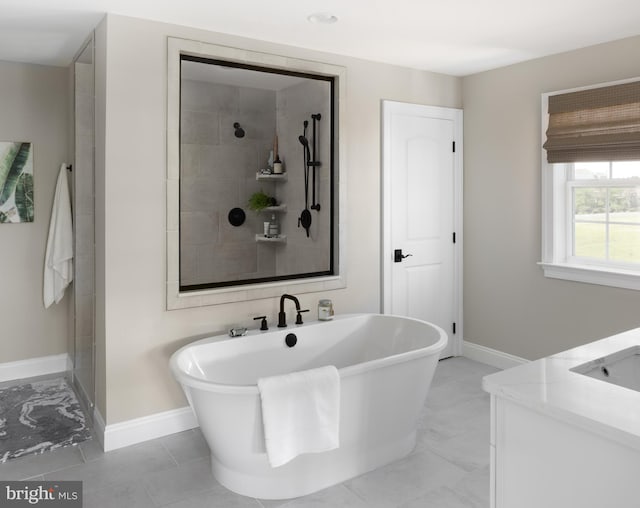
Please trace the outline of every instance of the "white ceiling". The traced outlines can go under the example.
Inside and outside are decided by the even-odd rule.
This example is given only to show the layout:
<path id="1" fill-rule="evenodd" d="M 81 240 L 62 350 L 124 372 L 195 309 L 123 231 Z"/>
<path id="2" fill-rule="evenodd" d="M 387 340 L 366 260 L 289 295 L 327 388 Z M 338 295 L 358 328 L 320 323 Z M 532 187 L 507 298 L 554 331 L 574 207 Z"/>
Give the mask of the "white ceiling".
<path id="1" fill-rule="evenodd" d="M 634 0 L 400 0 L 63 0 L 0 0 L 0 60 L 17 61 L 53 65 L 67 65 L 88 35 L 106 12 L 189 26 L 387 63 L 461 76 L 543 56 L 640 34 L 640 1 Z M 330 12 L 340 20 L 332 25 L 311 24 L 306 17 L 317 12 Z"/>

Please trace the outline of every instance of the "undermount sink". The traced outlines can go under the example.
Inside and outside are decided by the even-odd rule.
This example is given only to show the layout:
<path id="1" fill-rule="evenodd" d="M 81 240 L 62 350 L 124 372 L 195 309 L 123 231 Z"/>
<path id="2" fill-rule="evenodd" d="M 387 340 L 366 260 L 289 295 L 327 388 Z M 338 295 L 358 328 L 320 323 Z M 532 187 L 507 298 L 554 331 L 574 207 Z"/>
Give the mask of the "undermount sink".
<path id="1" fill-rule="evenodd" d="M 593 360 L 570 369 L 571 371 L 636 391 L 640 391 L 640 346 L 634 346 L 629 348 L 621 350 L 606 356 Z"/>

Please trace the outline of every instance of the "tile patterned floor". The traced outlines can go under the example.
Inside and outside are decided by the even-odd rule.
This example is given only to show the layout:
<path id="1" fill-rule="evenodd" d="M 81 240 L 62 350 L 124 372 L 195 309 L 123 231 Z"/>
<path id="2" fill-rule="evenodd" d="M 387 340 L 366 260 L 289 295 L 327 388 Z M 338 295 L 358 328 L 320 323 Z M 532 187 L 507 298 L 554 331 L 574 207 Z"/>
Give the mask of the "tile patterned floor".
<path id="1" fill-rule="evenodd" d="M 487 508 L 489 504 L 489 397 L 481 388 L 481 378 L 497 369 L 461 357 L 440 361 L 420 422 L 417 447 L 405 459 L 311 495 L 291 500 L 277 501 L 260 500 L 237 495 L 220 486 L 211 475 L 207 447 L 199 431 L 192 430 L 104 454 L 94 440 L 40 455 L 11 460 L 0 466 L 0 479 L 83 480 L 84 508 L 203 508 L 207 507 L 226 508 L 306 508 L 317 507 L 340 508 Z"/>

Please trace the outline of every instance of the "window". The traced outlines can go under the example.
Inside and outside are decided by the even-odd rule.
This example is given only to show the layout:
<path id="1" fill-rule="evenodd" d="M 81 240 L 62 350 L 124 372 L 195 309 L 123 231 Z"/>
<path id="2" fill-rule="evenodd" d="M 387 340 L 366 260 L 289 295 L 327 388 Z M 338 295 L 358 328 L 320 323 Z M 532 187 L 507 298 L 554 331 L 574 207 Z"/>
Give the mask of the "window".
<path id="1" fill-rule="evenodd" d="M 544 143 L 542 171 L 542 209 L 543 213 L 542 266 L 546 277 L 557 278 L 640 290 L 640 154 L 634 144 L 632 131 L 640 124 L 628 115 L 621 121 L 606 111 L 607 104 L 588 105 L 589 112 L 562 110 L 563 119 L 552 118 L 558 106 L 553 104 L 554 96 L 561 95 L 559 103 L 566 105 L 568 96 L 584 94 L 585 90 L 543 95 L 543 137 Z M 566 115 L 572 115 L 581 125 L 577 127 L 570 125 Z M 601 124 L 596 126 L 592 117 L 585 122 L 585 116 L 594 112 Z M 615 89 L 615 85 L 595 88 L 595 93 Z M 636 101 L 640 100 L 640 82 L 632 82 L 638 91 Z M 593 94 L 593 89 L 586 89 L 586 94 Z M 593 136 L 594 142 L 589 141 L 589 136 Z M 577 97 L 578 107 L 581 97 Z"/>
<path id="2" fill-rule="evenodd" d="M 632 269 L 640 269 L 640 161 L 611 161 L 609 162 L 573 163 L 567 185 L 567 189 L 570 208 L 568 229 L 571 233 L 570 242 L 570 255 L 575 262 L 592 263 Z"/>

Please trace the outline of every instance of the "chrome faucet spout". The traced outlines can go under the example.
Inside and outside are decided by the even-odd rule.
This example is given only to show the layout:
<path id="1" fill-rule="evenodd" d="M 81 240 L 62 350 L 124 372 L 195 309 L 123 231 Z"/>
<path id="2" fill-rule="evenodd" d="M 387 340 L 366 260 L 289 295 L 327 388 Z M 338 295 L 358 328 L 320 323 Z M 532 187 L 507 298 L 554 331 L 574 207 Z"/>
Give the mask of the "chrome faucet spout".
<path id="1" fill-rule="evenodd" d="M 300 304 L 298 299 L 294 296 L 287 294 L 283 294 L 280 299 L 280 306 L 278 316 L 278 327 L 287 327 L 286 318 L 286 313 L 284 309 L 284 303 L 286 299 L 292 300 L 295 303 L 296 311 L 299 316 L 300 310 Z"/>

